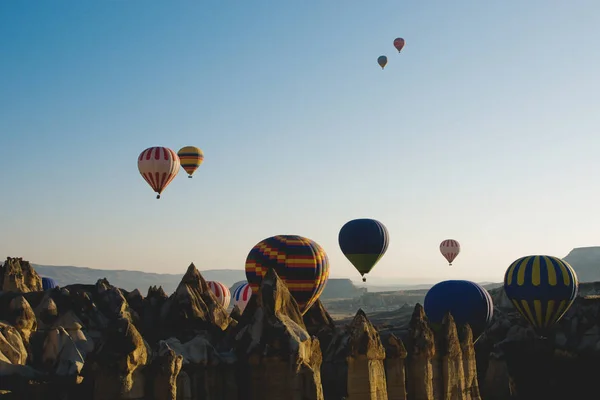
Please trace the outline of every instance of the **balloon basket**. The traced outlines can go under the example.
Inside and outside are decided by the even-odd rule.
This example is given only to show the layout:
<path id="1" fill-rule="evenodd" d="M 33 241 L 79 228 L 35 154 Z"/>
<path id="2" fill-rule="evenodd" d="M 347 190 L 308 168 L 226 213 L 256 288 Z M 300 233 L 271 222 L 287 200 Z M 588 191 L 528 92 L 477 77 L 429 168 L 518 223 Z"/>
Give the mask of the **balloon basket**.
<path id="1" fill-rule="evenodd" d="M 188 178 L 192 178 L 192 176 L 190 175 L 188 175 Z"/>
<path id="2" fill-rule="evenodd" d="M 156 196 L 156 199 L 160 199 L 160 194 Z"/>
<path id="3" fill-rule="evenodd" d="M 366 277 L 363 277 L 362 280 L 364 282 L 366 282 Z"/>

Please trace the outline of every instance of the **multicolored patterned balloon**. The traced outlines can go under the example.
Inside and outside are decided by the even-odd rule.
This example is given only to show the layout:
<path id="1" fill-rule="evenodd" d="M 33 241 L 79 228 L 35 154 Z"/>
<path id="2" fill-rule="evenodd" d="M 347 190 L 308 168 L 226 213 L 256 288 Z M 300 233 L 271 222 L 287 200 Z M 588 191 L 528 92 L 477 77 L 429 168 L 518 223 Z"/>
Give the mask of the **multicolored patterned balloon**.
<path id="1" fill-rule="evenodd" d="M 178 151 L 178 156 L 180 160 L 181 166 L 188 174 L 188 178 L 191 178 L 194 173 L 202 163 L 204 159 L 204 155 L 201 149 L 197 147 L 193 146 L 185 146 Z"/>
<path id="2" fill-rule="evenodd" d="M 329 261 L 325 252 L 319 244 L 305 237 L 294 235 L 278 235 L 265 239 L 254 246 L 248 255 L 245 266 L 246 276 L 253 293 L 257 293 L 263 278 L 269 269 L 273 268 L 281 279 L 285 282 L 288 289 L 298 304 L 302 315 L 316 302 L 326 285 L 329 275 Z"/>

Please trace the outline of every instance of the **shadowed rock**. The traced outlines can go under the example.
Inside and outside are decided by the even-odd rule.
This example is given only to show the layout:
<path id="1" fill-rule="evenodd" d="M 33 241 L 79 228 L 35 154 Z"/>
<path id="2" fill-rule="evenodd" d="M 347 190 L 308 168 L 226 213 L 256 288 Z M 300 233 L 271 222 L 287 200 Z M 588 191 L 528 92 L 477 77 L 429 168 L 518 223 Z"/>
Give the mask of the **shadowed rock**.
<path id="1" fill-rule="evenodd" d="M 161 310 L 168 298 L 162 287 L 151 286 L 148 290 L 147 295 L 143 302 L 141 314 L 142 319 L 141 328 L 141 332 L 149 343 L 156 343 L 159 339 L 163 338 L 162 333 L 163 329 L 160 327 L 161 321 L 160 316 Z"/>
<path id="2" fill-rule="evenodd" d="M 9 308 L 11 317 L 8 322 L 10 322 L 20 333 L 26 346 L 28 346 L 31 335 L 37 328 L 37 321 L 33 310 L 23 296 L 16 296 L 10 303 Z"/>
<path id="3" fill-rule="evenodd" d="M 385 350 L 382 344 L 378 333 L 362 310 L 358 311 L 351 324 L 343 328 L 337 330 L 327 350 L 323 371 L 325 395 L 327 399 L 342 399 L 347 397 L 359 399 L 380 400 L 387 400 L 387 386 L 383 361 L 385 357 Z"/>
<path id="4" fill-rule="evenodd" d="M 59 318 L 58 308 L 56 304 L 50 295 L 50 293 L 47 293 L 41 303 L 34 309 L 34 313 L 39 323 L 38 330 L 44 330 L 53 324 Z"/>
<path id="5" fill-rule="evenodd" d="M 407 352 L 401 339 L 390 333 L 383 341 L 386 353 L 386 358 L 384 362 L 386 373 L 386 378 L 388 397 L 389 400 L 406 400 L 407 396 L 406 387 L 406 373 L 405 360 L 407 356 Z"/>
<path id="6" fill-rule="evenodd" d="M 303 320 L 307 329 L 309 334 L 318 338 L 321 345 L 322 352 L 326 351 L 333 337 L 335 329 L 335 323 L 319 299 L 318 299 L 303 316 Z"/>
<path id="7" fill-rule="evenodd" d="M 451 400 L 465 400 L 463 360 L 461 347 L 456 326 L 454 319 L 450 313 L 446 313 L 442 323 L 442 339 L 437 341 L 438 345 L 438 356 L 440 357 L 442 366 L 441 372 L 442 378 L 442 395 L 435 397 Z"/>
<path id="8" fill-rule="evenodd" d="M 172 349 L 165 349 L 154 362 L 157 364 L 157 369 L 153 384 L 154 394 L 154 398 L 157 400 L 177 400 L 177 378 L 182 368 L 183 358 L 181 355 L 177 355 Z"/>
<path id="9" fill-rule="evenodd" d="M 105 340 L 97 357 L 94 370 L 95 387 L 93 400 L 106 400 L 124 397 L 137 398 L 133 395 L 143 395 L 144 384 L 140 369 L 148 363 L 149 350 L 141 336 L 133 324 L 127 318 L 120 318 L 110 323 L 105 336 Z"/>
<path id="10" fill-rule="evenodd" d="M 407 344 L 408 350 L 408 354 L 407 391 L 409 400 L 434 400 L 433 381 L 434 378 L 432 360 L 436 353 L 435 348 L 434 334 L 428 324 L 423 307 L 417 303 L 413 312 L 412 318 L 409 325 L 409 336 Z"/>
<path id="11" fill-rule="evenodd" d="M 231 320 L 226 311 L 220 304 L 197 269 L 192 262 L 176 290 L 162 306 L 160 317 L 161 324 L 167 331 L 163 337 L 176 337 L 183 341 L 188 341 L 203 331 L 207 331 L 215 336 L 224 333 Z"/>
<path id="12" fill-rule="evenodd" d="M 235 319 L 233 320 L 239 321 L 241 318 L 242 313 L 238 306 L 236 305 L 235 304 L 230 314 L 230 318 Z"/>
<path id="13" fill-rule="evenodd" d="M 481 396 L 479 388 L 477 372 L 476 357 L 475 349 L 473 343 L 473 337 L 471 329 L 469 325 L 466 325 L 458 328 L 463 361 L 465 400 L 481 400 Z"/>

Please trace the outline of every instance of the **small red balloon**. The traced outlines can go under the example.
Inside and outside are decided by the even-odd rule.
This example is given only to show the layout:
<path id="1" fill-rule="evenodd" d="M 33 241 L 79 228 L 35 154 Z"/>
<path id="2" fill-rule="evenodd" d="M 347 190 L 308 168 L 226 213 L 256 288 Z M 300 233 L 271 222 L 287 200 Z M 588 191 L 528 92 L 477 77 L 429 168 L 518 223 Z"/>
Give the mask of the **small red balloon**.
<path id="1" fill-rule="evenodd" d="M 405 40 L 402 38 L 396 38 L 393 43 L 395 48 L 400 52 L 404 46 L 405 44 Z"/>

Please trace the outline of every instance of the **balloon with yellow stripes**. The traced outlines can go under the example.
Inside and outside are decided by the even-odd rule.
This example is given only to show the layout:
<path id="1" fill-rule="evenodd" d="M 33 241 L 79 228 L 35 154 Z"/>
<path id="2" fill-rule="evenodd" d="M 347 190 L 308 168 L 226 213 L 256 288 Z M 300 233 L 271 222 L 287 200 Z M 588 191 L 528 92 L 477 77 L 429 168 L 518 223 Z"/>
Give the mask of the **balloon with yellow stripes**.
<path id="1" fill-rule="evenodd" d="M 192 176 L 199 166 L 203 163 L 204 157 L 203 151 L 199 148 L 194 146 L 185 146 L 180 149 L 177 154 L 180 160 L 181 167 L 188 173 L 188 178 L 192 178 Z"/>
<path id="2" fill-rule="evenodd" d="M 328 256 L 320 245 L 311 239 L 295 235 L 278 235 L 263 240 L 254 246 L 248 254 L 245 266 L 246 277 L 253 293 L 258 293 L 262 280 L 270 268 L 274 269 L 279 277 L 284 281 L 290 293 L 296 301 L 302 314 L 306 313 L 311 306 L 316 302 L 325 288 L 329 275 L 329 263 Z"/>
<path id="3" fill-rule="evenodd" d="M 530 255 L 518 259 L 511 264 L 505 273 L 504 288 L 506 294 L 520 314 L 539 332 L 544 332 L 558 322 L 570 307 L 577 296 L 579 285 L 577 275 L 571 266 L 560 258 L 544 255 Z"/>

